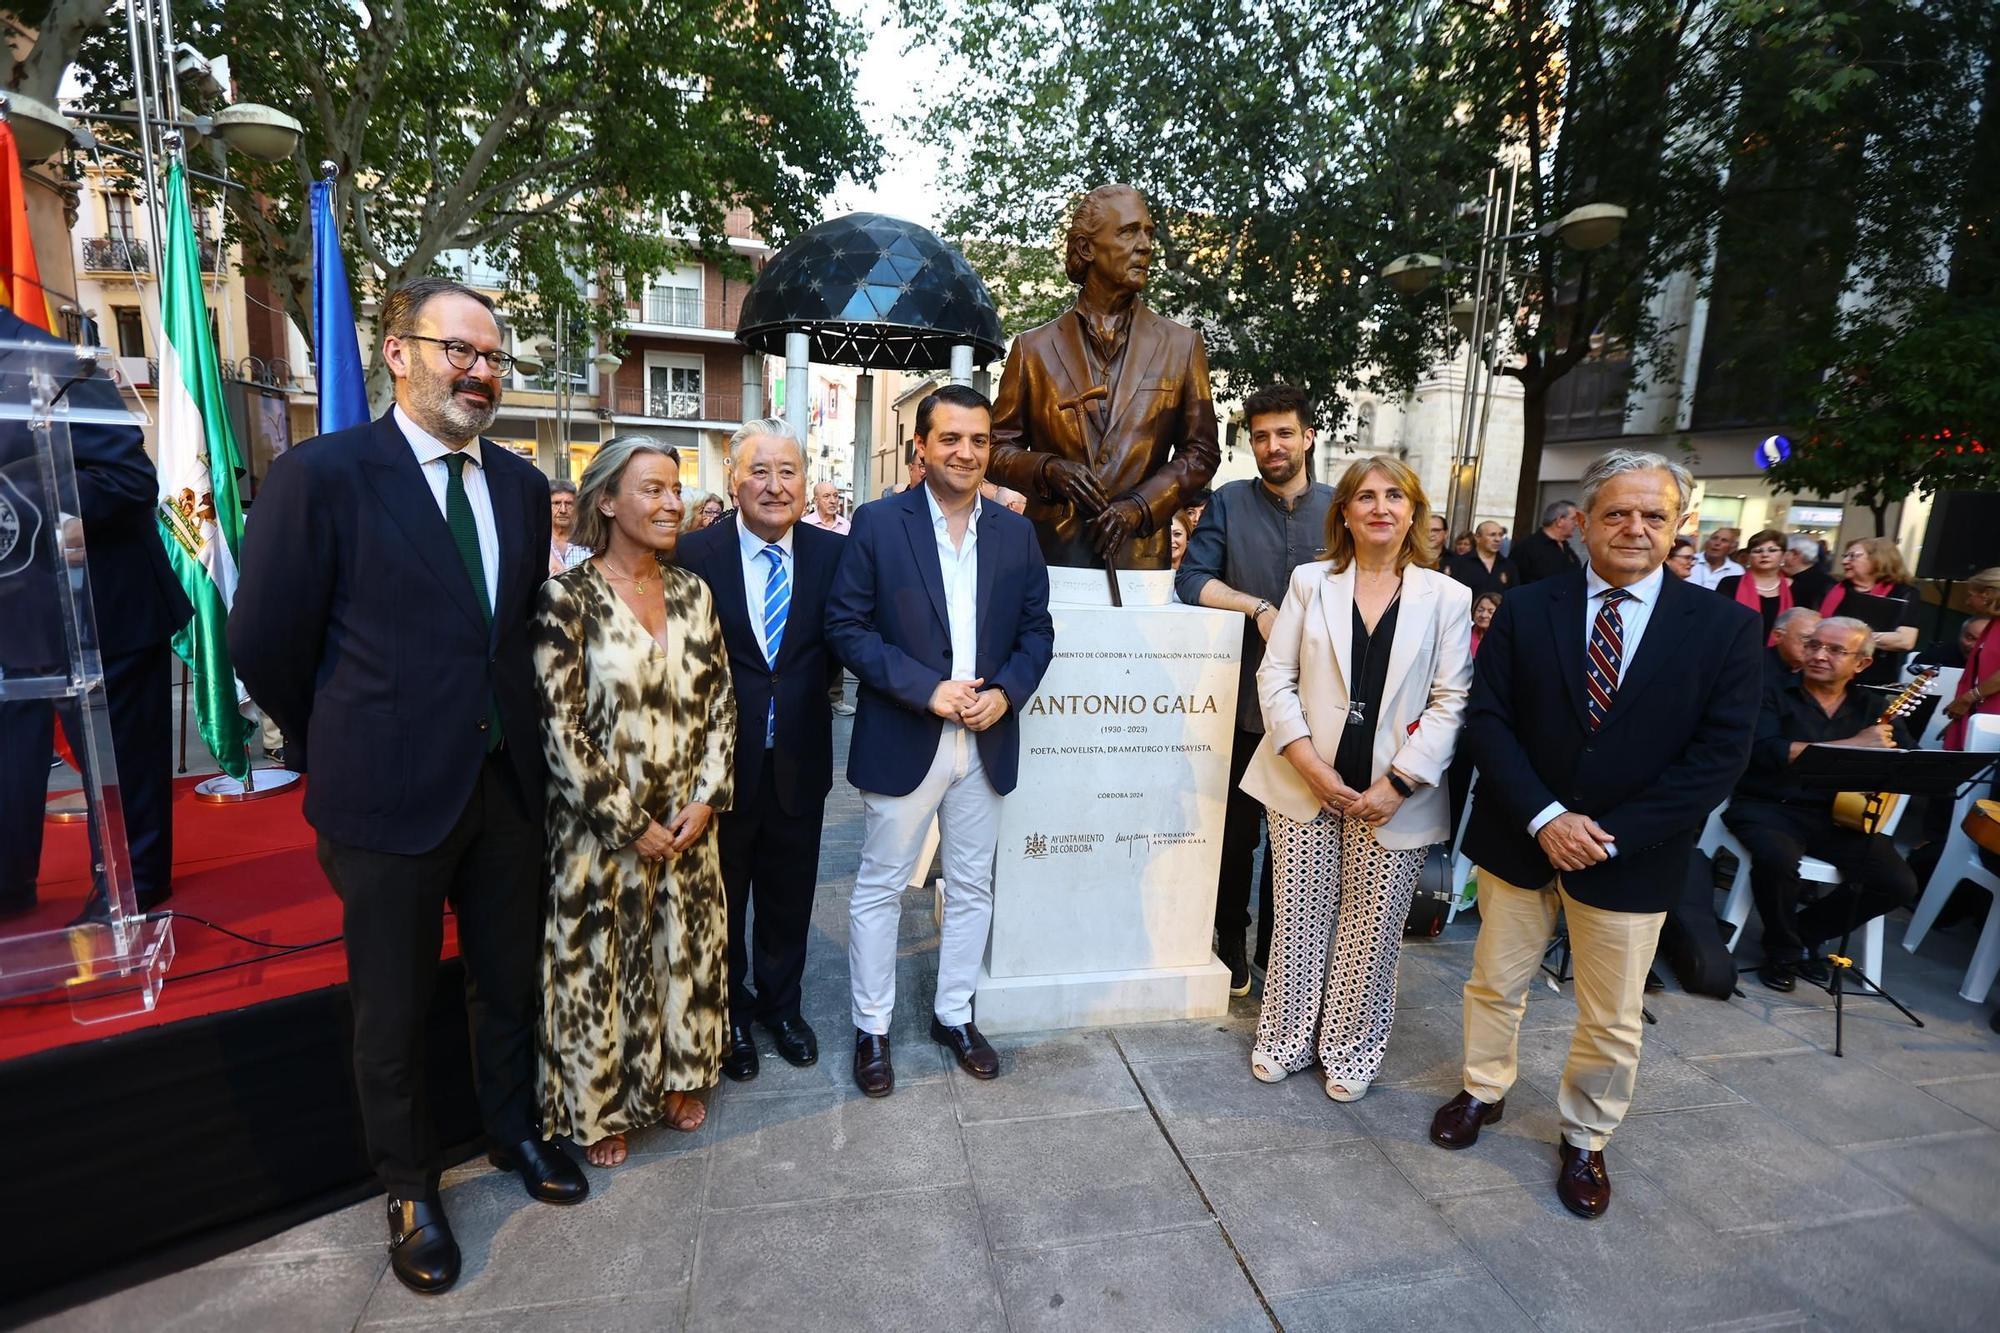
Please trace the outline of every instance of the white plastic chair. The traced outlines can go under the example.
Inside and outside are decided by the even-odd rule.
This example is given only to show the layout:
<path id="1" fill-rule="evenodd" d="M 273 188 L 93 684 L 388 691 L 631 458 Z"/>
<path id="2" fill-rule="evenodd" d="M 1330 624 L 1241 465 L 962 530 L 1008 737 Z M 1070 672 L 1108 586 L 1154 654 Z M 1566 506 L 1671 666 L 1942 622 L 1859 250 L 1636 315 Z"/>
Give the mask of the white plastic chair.
<path id="1" fill-rule="evenodd" d="M 1459 912 L 1471 903 L 1465 897 L 1465 886 L 1473 871 L 1471 860 L 1462 853 L 1462 847 L 1472 807 L 1472 795 L 1479 779 L 1476 768 L 1470 778 L 1465 799 L 1446 860 L 1451 896 L 1445 924 L 1450 924 Z"/>
<path id="2" fill-rule="evenodd" d="M 1978 847 L 1961 828 L 1974 803 L 1986 794 L 1988 784 L 1981 782 L 1955 800 L 1951 816 L 1949 837 L 1916 908 L 1904 939 L 1904 948 L 1915 953 L 1958 883 L 1968 880 L 1994 895 L 1996 904 L 2000 904 L 2000 878 L 1984 866 Z M 2000 905 L 1989 906 L 1982 931 L 1958 994 L 1968 1001 L 1982 1004 L 2000 971 Z M 1966 752 L 2000 752 L 2000 715 L 1982 714 L 1971 719 L 1966 739 Z"/>
<path id="3" fill-rule="evenodd" d="M 1732 928 L 1728 946 L 1733 953 L 1753 905 L 1750 883 L 1750 858 L 1740 842 L 1722 821 L 1727 802 L 1713 810 L 1697 847 L 1711 859 L 1719 848 L 1729 850 L 1737 862 L 1722 916 Z M 1858 970 L 1878 987 L 1881 981 L 1884 938 L 1883 918 L 1877 916 L 1864 924 L 1857 954 Z M 1798 873 L 1803 881 L 1832 886 L 1841 883 L 1840 872 L 1829 862 L 1806 854 L 1800 858 Z M 1892 838 L 1910 801 L 1906 800 L 1899 803 L 1878 832 Z"/>
<path id="4" fill-rule="evenodd" d="M 1938 698 L 1938 706 L 1934 708 L 1921 736 L 1917 738 L 1916 749 L 1939 749 L 1942 732 L 1949 722 L 1943 705 L 1956 697 L 1963 668 L 1942 668 L 1926 692 Z M 1909 670 L 1906 666 L 1905 675 L 1907 681 Z"/>

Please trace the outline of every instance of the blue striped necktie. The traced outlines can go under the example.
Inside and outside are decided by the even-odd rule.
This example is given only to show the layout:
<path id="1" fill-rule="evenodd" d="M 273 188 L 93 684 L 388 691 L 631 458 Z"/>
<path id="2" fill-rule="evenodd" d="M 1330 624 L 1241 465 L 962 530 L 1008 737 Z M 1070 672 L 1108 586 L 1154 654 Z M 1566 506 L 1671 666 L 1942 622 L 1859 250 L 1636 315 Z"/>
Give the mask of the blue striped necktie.
<path id="1" fill-rule="evenodd" d="M 782 548 L 775 544 L 767 544 L 759 554 L 769 561 L 770 566 L 764 590 L 763 617 L 767 666 L 774 669 L 780 653 L 791 597 L 791 585 L 784 561 Z M 775 740 L 775 697 L 767 707 L 766 747 L 773 745 Z"/>
<path id="2" fill-rule="evenodd" d="M 1600 595 L 1601 604 L 1594 620 L 1589 640 L 1586 666 L 1587 708 L 1590 726 L 1593 732 L 1600 727 L 1607 716 L 1618 688 L 1620 667 L 1624 647 L 1622 638 L 1623 626 L 1618 604 L 1633 595 L 1622 589 L 1609 589 Z"/>

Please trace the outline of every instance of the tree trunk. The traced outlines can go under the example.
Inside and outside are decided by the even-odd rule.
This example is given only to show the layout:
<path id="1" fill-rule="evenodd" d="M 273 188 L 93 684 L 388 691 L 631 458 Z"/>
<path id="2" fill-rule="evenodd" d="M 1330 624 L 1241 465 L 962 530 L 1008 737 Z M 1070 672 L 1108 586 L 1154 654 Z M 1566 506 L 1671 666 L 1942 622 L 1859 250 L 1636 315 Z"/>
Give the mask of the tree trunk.
<path id="1" fill-rule="evenodd" d="M 1874 518 L 1874 536 L 1882 537 L 1887 535 L 1886 513 L 1888 505 L 1887 501 L 1866 505 Z"/>
<path id="2" fill-rule="evenodd" d="M 1547 380 L 1540 375 L 1523 379 L 1520 471 L 1518 480 L 1512 531 L 1517 540 L 1540 527 L 1540 475 L 1546 431 Z"/>

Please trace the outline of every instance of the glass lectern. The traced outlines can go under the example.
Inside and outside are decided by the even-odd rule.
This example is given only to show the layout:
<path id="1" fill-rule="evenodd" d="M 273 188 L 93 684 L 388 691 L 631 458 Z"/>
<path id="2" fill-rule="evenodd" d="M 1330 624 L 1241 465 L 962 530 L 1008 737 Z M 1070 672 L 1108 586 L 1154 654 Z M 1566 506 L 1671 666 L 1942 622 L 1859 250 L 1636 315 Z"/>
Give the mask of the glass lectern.
<path id="1" fill-rule="evenodd" d="M 79 424 L 137 426 L 142 419 L 125 405 L 100 366 L 101 350 L 50 343 L 0 342 L 0 757 L 9 803 L 24 803 L 0 829 L 0 840 L 27 844 L 0 847 L 0 861 L 16 893 L 39 878 L 42 903 L 34 911 L 0 922 L 0 1000 L 35 995 L 69 999 L 72 1016 L 85 1023 L 153 1009 L 174 950 L 169 919 L 150 920 L 136 910 L 91 590 L 85 516 L 72 449 L 72 427 Z M 79 900 L 51 900 L 51 836 L 20 838 L 23 826 L 35 832 L 49 798 L 52 754 L 43 742 L 52 712 L 82 781 L 81 804 L 88 828 L 87 884 Z"/>

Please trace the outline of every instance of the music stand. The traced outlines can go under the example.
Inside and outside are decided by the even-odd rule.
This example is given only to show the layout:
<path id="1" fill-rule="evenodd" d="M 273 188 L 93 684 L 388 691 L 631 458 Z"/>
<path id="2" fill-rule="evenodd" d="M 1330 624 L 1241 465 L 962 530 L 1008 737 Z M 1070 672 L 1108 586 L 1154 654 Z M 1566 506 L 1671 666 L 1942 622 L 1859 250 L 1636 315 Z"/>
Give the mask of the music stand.
<path id="1" fill-rule="evenodd" d="M 1908 796 L 1954 796 L 1997 762 L 1992 754 L 1934 750 L 1883 750 L 1814 743 L 1801 752 L 1786 774 L 1794 784 L 1814 790 L 1890 793 Z M 1859 907 L 1858 894 L 1852 899 L 1838 954 L 1829 955 L 1831 975 L 1828 988 L 1835 998 L 1836 1028 L 1835 1056 L 1843 1056 L 1844 992 L 1847 985 L 1858 984 L 1891 1003 L 1916 1026 L 1923 1027 L 1923 1022 L 1883 987 L 1863 974 L 1855 974 L 1853 982 L 1845 980 L 1854 971 L 1848 950 Z"/>

